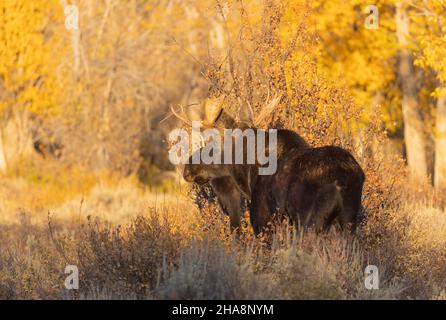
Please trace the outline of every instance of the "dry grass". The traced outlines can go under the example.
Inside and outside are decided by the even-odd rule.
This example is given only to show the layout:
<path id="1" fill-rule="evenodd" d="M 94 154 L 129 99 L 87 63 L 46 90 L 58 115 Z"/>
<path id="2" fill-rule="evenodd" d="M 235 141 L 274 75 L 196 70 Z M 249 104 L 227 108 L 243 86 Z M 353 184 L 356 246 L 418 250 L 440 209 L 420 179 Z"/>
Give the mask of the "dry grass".
<path id="1" fill-rule="evenodd" d="M 47 212 L 31 206 L 23 208 L 19 215 L 16 210 L 2 211 L 2 219 L 9 222 L 0 224 L 0 298 L 9 299 L 259 299 L 392 299 L 419 298 L 437 299 L 445 297 L 446 235 L 445 212 L 428 205 L 407 204 L 394 211 L 382 210 L 380 218 L 372 215 L 360 228 L 356 237 L 345 236 L 333 230 L 327 235 L 318 238 L 314 233 L 298 234 L 285 223 L 279 227 L 269 248 L 261 239 L 254 238 L 249 228 L 245 228 L 241 239 L 236 239 L 229 231 L 227 219 L 210 203 L 199 211 L 188 196 L 186 186 L 182 186 L 183 191 L 175 194 L 154 194 L 131 179 L 111 181 L 98 179 L 87 194 L 78 194 L 52 207 L 49 222 Z M 364 268 L 369 264 L 377 265 L 380 271 L 380 290 L 369 291 L 364 288 Z M 80 289 L 68 291 L 64 287 L 64 269 L 67 264 L 77 265 L 80 272 Z M 26 188 L 35 183 L 23 177 L 8 176 L 1 179 L 10 183 L 17 179 Z M 9 208 L 11 199 L 4 200 L 0 202 L 2 208 Z M 42 191 L 38 190 L 27 197 L 37 197 Z"/>

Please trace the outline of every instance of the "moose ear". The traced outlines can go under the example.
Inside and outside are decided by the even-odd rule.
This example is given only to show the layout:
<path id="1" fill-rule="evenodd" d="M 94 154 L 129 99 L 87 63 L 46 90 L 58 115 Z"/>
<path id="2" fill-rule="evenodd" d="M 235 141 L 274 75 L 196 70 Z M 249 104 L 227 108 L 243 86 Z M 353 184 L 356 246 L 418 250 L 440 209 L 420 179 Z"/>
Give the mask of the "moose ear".
<path id="1" fill-rule="evenodd" d="M 224 104 L 224 97 L 222 96 L 218 96 L 220 97 L 208 98 L 204 103 L 204 119 L 203 123 L 208 126 L 213 126 L 223 112 Z"/>

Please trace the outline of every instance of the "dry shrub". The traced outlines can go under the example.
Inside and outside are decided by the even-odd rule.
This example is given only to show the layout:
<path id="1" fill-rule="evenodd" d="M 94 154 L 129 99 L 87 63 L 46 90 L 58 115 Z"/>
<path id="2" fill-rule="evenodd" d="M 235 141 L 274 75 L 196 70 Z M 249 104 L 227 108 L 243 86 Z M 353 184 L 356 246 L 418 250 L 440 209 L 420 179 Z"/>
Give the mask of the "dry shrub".
<path id="1" fill-rule="evenodd" d="M 52 250 L 52 247 L 47 230 L 43 229 L 32 224 L 27 216 L 23 216 L 21 223 L 14 225 L 4 225 L 0 226 L 0 299 L 52 299 L 56 298 L 63 282 L 63 264 L 56 251 Z"/>
<path id="2" fill-rule="evenodd" d="M 416 294 L 430 298 L 434 294 L 439 294 L 438 290 L 444 290 L 446 283 L 446 278 L 444 272 L 446 265 L 446 257 L 444 249 L 446 244 L 446 232 L 444 220 L 445 212 L 434 208 L 424 208 L 416 207 L 408 210 L 408 215 L 415 212 L 407 239 L 410 250 L 404 261 L 405 269 L 410 282 Z"/>
<path id="3" fill-rule="evenodd" d="M 232 235 L 229 226 L 229 219 L 224 212 L 218 202 L 218 200 L 209 183 L 204 185 L 192 185 L 187 193 L 199 210 L 198 214 L 200 215 L 200 223 L 199 227 L 212 239 L 217 239 L 230 240 Z"/>
<path id="4" fill-rule="evenodd" d="M 403 206 L 399 211 L 395 211 L 387 223 L 386 229 L 388 237 L 381 243 L 383 244 L 374 246 L 375 253 L 380 255 L 384 263 L 394 276 L 404 281 L 406 288 L 404 295 L 406 297 L 416 297 L 429 299 L 436 295 L 440 294 L 444 288 L 446 279 L 444 274 L 444 270 L 446 266 L 446 259 L 444 255 L 445 236 L 443 218 L 445 213 L 440 209 L 422 205 L 411 204 Z M 393 237 L 389 236 L 393 233 Z"/>
<path id="5" fill-rule="evenodd" d="M 293 299 L 395 299 L 399 297 L 402 290 L 401 285 L 395 282 L 380 261 L 376 260 L 371 260 L 368 253 L 357 239 L 334 230 L 323 236 L 317 235 L 311 230 L 304 233 L 298 234 L 287 225 L 282 225 L 278 230 L 273 247 L 274 260 L 272 266 L 272 272 L 277 282 L 276 287 L 281 288 L 277 294 L 277 299 L 281 296 Z M 364 283 L 365 277 L 364 273 L 365 267 L 370 264 L 379 265 L 380 279 L 379 290 L 366 290 Z"/>
<path id="6" fill-rule="evenodd" d="M 177 258 L 184 244 L 185 237 L 178 233 L 172 231 L 167 219 L 153 211 L 146 217 L 137 217 L 124 227 L 113 227 L 96 219 L 89 219 L 87 224 L 81 226 L 73 238 L 66 235 L 54 236 L 54 241 L 60 252 L 70 264 L 79 265 L 81 284 L 84 289 L 81 294 L 88 295 L 94 295 L 98 292 L 106 291 L 118 297 L 128 297 L 133 295 L 140 298 L 148 294 L 156 282 L 159 270 L 163 263 L 173 263 Z"/>
<path id="7" fill-rule="evenodd" d="M 273 240 L 273 246 L 267 250 L 260 240 L 233 243 L 228 247 L 222 246 L 221 242 L 208 240 L 193 242 L 190 248 L 183 252 L 177 268 L 165 268 L 163 278 L 156 291 L 158 298 L 178 299 L 387 299 L 395 299 L 400 297 L 402 287 L 390 279 L 382 268 L 380 278 L 380 290 L 366 290 L 364 286 L 364 268 L 368 263 L 365 252 L 360 249 L 358 243 L 336 232 L 321 238 L 312 233 L 298 235 L 289 225 L 285 224 L 278 228 Z"/>
<path id="8" fill-rule="evenodd" d="M 142 298 L 150 297 L 160 271 L 163 265 L 177 266 L 180 253 L 195 239 L 211 238 L 228 247 L 232 238 L 226 218 L 218 212 L 207 207 L 202 210 L 201 214 L 181 195 L 176 195 L 174 200 L 172 195 L 161 195 L 155 196 L 142 190 L 138 191 L 134 185 L 121 183 L 119 188 L 106 188 L 98 186 L 92 190 L 92 194 L 84 199 L 79 212 L 79 202 L 60 208 L 55 214 L 56 220 L 50 220 L 50 229 L 55 247 L 66 264 L 78 265 L 81 273 L 81 291 L 74 296 L 64 296 L 64 298 L 117 298 L 122 299 L 131 297 Z M 72 211 L 78 212 L 77 220 L 71 222 L 72 230 L 66 229 L 67 221 L 61 218 Z M 82 223 L 86 214 L 91 214 L 86 222 Z M 124 222 L 123 226 L 117 225 L 119 221 Z M 147 208 L 147 199 L 152 206 Z M 122 219 L 117 219 L 116 214 Z M 106 220 L 112 220 L 113 224 Z"/>
<path id="9" fill-rule="evenodd" d="M 3 281 L 0 292 L 2 298 L 127 299 L 179 298 L 194 299 L 208 298 L 217 299 L 320 299 L 442 298 L 445 281 L 442 271 L 446 265 L 446 259 L 443 253 L 446 236 L 443 220 L 444 211 L 406 206 L 389 216 L 388 225 L 383 237 L 387 242 L 367 242 L 376 234 L 384 231 L 372 228 L 371 220 L 365 222 L 371 233 L 366 232 L 364 227 L 359 230 L 359 237 L 346 236 L 333 230 L 327 235 L 316 235 L 310 231 L 300 234 L 292 227 L 285 223 L 276 226 L 271 245 L 265 245 L 262 238 L 254 238 L 250 232 L 238 240 L 230 233 L 227 220 L 219 211 L 209 206 L 197 212 L 186 198 L 179 198 L 179 204 L 170 203 L 156 208 L 140 207 L 137 203 L 131 207 L 129 203 L 150 196 L 145 193 L 130 198 L 127 204 L 123 199 L 132 193 L 124 190 L 121 199 L 118 185 L 115 197 L 108 208 L 94 203 L 88 212 L 93 213 L 94 209 L 116 211 L 121 205 L 137 211 L 136 217 L 122 220 L 122 227 L 96 218 L 66 220 L 56 213 L 50 222 L 50 232 L 43 226 L 34 224 L 27 215 L 23 214 L 20 224 L 2 227 L 0 235 L 0 276 Z M 80 291 L 67 291 L 64 287 L 64 269 L 69 263 L 80 267 Z M 369 291 L 364 288 L 364 267 L 370 264 L 378 266 L 380 277 L 380 290 Z M 104 201 L 108 202 L 109 192 L 105 191 Z M 408 221 L 400 231 L 403 218 Z M 86 196 L 85 203 L 92 201 Z M 386 222 L 377 219 L 377 224 Z M 396 236 L 390 238 L 392 230 Z M 100 193 L 92 196 L 94 200 Z"/>
<path id="10" fill-rule="evenodd" d="M 237 260 L 237 252 L 233 249 L 226 248 L 218 241 L 205 240 L 198 242 L 193 242 L 190 248 L 181 254 L 179 262 L 178 268 L 172 269 L 165 268 L 163 282 L 157 287 L 157 293 L 160 298 L 175 299 L 240 299 L 249 296 L 250 292 L 250 287 L 246 285 L 253 275 L 249 273 L 249 269 L 240 265 Z"/>

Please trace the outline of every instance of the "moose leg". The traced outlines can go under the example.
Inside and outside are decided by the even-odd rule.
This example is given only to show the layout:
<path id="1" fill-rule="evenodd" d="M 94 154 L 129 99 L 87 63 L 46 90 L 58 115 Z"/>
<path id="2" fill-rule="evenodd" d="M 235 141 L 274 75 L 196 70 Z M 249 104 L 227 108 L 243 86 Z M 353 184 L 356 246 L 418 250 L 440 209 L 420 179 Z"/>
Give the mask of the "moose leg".
<path id="1" fill-rule="evenodd" d="M 348 188 L 341 190 L 343 201 L 343 209 L 339 217 L 340 224 L 342 229 L 346 229 L 352 233 L 356 231 L 357 222 L 361 205 L 362 189 L 362 182 L 358 182 L 357 184 L 353 184 Z"/>
<path id="2" fill-rule="evenodd" d="M 328 214 L 324 217 L 320 217 L 322 218 L 316 223 L 315 228 L 316 234 L 327 232 L 331 226 L 332 226 L 335 219 L 339 214 L 340 210 L 338 207 L 335 207 L 331 213 L 332 214 Z"/>
<path id="3" fill-rule="evenodd" d="M 311 215 L 314 219 L 314 223 L 316 232 L 326 231 L 330 226 L 335 218 L 343 213 L 343 200 L 340 192 L 340 188 L 335 183 L 331 183 L 321 187 L 318 191 L 313 204 L 311 212 Z"/>
<path id="4" fill-rule="evenodd" d="M 270 176 L 261 176 L 258 181 L 253 190 L 251 199 L 250 208 L 250 221 L 254 231 L 256 235 L 260 234 L 268 225 L 272 220 L 275 211 L 271 208 L 275 207 L 274 201 L 271 197 L 269 190 L 271 185 Z"/>
<path id="5" fill-rule="evenodd" d="M 268 206 L 267 199 L 264 197 L 254 197 L 255 193 L 254 192 L 250 206 L 250 220 L 253 230 L 256 235 L 260 234 L 268 224 L 270 220 L 271 216 Z"/>
<path id="6" fill-rule="evenodd" d="M 240 227 L 241 218 L 243 214 L 242 209 L 242 197 L 234 181 L 231 177 L 227 176 L 228 177 L 221 177 L 212 179 L 210 183 L 213 190 L 216 195 L 223 210 L 230 218 L 230 224 L 232 231 Z"/>

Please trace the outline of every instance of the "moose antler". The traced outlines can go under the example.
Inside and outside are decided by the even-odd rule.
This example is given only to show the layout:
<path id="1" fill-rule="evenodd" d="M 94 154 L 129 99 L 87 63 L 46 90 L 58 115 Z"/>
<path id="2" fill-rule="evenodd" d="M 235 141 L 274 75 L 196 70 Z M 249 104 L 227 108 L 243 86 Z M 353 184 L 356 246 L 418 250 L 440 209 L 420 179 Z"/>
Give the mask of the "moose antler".
<path id="1" fill-rule="evenodd" d="M 221 96 L 219 97 L 206 99 L 203 103 L 204 115 L 204 119 L 199 122 L 205 127 L 213 127 L 218 118 L 221 114 L 223 108 L 225 97 Z M 192 121 L 178 113 L 173 106 L 170 107 L 171 113 L 169 116 L 162 120 L 163 122 L 168 118 L 173 115 L 180 120 L 189 127 L 193 126 L 192 125 Z M 180 104 L 181 113 L 184 114 L 184 107 Z M 190 104 L 185 107 L 193 106 L 198 104 Z"/>
<path id="2" fill-rule="evenodd" d="M 191 121 L 183 117 L 177 113 L 173 107 L 174 106 L 170 106 L 171 113 L 169 114 L 164 118 L 160 121 L 160 124 L 164 122 L 173 116 L 174 116 L 179 119 L 183 122 L 189 127 L 191 127 L 192 126 Z M 196 103 L 192 104 L 190 104 L 185 107 L 190 107 L 198 104 Z M 179 105 L 183 113 L 184 113 L 184 107 L 181 105 Z"/>
<path id="3" fill-rule="evenodd" d="M 282 95 L 276 94 L 275 94 L 273 98 L 266 100 L 268 101 L 264 107 L 262 108 L 257 116 L 254 120 L 254 124 L 257 126 L 261 123 L 272 113 L 279 103 L 282 98 Z"/>
<path id="4" fill-rule="evenodd" d="M 215 123 L 221 114 L 221 113 L 223 109 L 225 98 L 225 96 L 220 96 L 218 97 L 205 99 L 207 100 L 204 103 L 204 116 L 203 125 L 209 127 L 213 127 Z"/>
<path id="5" fill-rule="evenodd" d="M 182 116 L 171 106 L 170 108 L 173 115 L 180 120 L 190 128 L 192 128 L 192 121 L 189 120 Z M 206 143 L 201 133 L 200 134 L 200 147 L 204 147 Z M 180 105 L 182 111 L 184 114 L 184 107 Z M 194 104 L 190 104 L 192 105 L 187 105 L 189 106 L 196 105 Z M 202 121 L 199 122 L 202 123 Z"/>
<path id="6" fill-rule="evenodd" d="M 174 107 L 172 105 L 170 108 L 173 115 L 180 120 L 185 124 L 190 127 L 192 127 L 192 122 L 190 120 L 183 117 L 175 111 Z M 184 110 L 183 106 L 179 106 L 181 107 L 181 110 L 184 114 Z"/>

